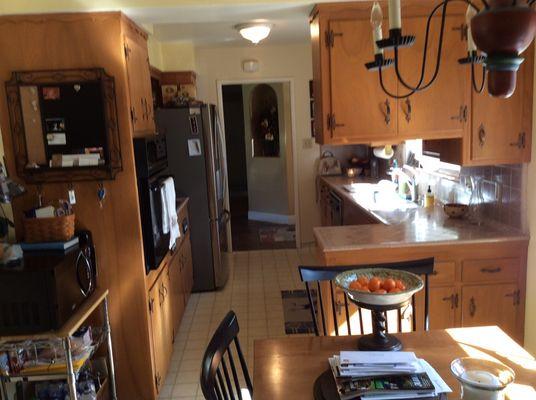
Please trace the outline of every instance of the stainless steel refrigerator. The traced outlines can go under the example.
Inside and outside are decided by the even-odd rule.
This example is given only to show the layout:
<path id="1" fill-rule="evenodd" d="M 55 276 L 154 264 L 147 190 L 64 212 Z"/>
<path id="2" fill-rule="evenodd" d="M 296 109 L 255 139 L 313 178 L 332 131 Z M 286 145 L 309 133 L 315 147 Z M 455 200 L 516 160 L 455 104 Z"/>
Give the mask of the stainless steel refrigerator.
<path id="1" fill-rule="evenodd" d="M 190 228 L 194 274 L 194 291 L 209 291 L 223 287 L 228 279 L 229 267 L 224 253 L 228 252 L 227 230 L 230 214 L 224 207 L 227 183 L 224 150 L 224 138 L 215 105 L 196 106 L 157 110 L 156 117 L 159 134 L 165 134 L 167 144 L 169 172 L 174 176 L 177 196 L 186 196 L 190 199 L 189 204 Z"/>

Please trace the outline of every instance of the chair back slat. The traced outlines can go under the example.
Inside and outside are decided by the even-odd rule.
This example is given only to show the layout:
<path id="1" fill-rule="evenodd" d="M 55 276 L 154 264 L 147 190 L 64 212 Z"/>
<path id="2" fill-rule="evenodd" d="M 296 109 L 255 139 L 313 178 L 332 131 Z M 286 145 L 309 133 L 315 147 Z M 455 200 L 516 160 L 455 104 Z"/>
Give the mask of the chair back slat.
<path id="1" fill-rule="evenodd" d="M 320 309 L 321 313 L 323 332 L 324 336 L 327 336 L 326 320 L 324 311 L 323 302 L 322 292 L 320 284 L 320 281 L 317 281 L 318 298 L 319 304 L 318 308 Z"/>
<path id="2" fill-rule="evenodd" d="M 225 359 L 226 354 L 229 361 L 238 398 L 242 400 L 241 390 L 238 377 L 236 365 L 233 359 L 231 348 L 233 341 L 238 356 L 242 374 L 245 380 L 247 388 L 252 396 L 253 394 L 253 388 L 245 360 L 241 350 L 238 338 L 239 328 L 237 319 L 234 312 L 230 311 L 222 321 L 216 330 L 206 349 L 202 362 L 200 384 L 205 399 L 210 400 L 235 400 L 234 391 Z"/>
<path id="3" fill-rule="evenodd" d="M 227 353 L 230 367 L 232 372 L 233 380 L 237 394 L 239 400 L 242 400 L 242 395 L 238 376 L 236 368 L 232 354 L 232 351 L 228 351 Z"/>
<path id="4" fill-rule="evenodd" d="M 424 309 L 424 329 L 429 330 L 429 276 L 434 270 L 434 257 L 425 259 L 392 263 L 385 263 L 370 265 L 356 265 L 327 267 L 301 266 L 299 268 L 301 279 L 305 284 L 308 294 L 312 316 L 315 327 L 315 333 L 318 337 L 320 333 L 318 318 L 319 314 L 322 319 L 322 329 L 323 335 L 328 335 L 326 321 L 326 313 L 331 312 L 325 309 L 321 283 L 329 281 L 329 289 L 325 286 L 325 290 L 329 290 L 328 300 L 331 300 L 331 307 L 332 319 L 334 322 L 334 331 L 335 335 L 339 336 L 339 323 L 337 315 L 337 308 L 338 308 L 336 292 L 333 283 L 333 281 L 337 275 L 348 270 L 368 268 L 385 268 L 410 272 L 424 277 L 425 286 L 424 289 L 425 298 Z M 344 293 L 344 302 L 346 322 L 348 327 L 347 333 L 352 335 L 351 318 L 348 302 L 348 297 Z M 411 298 L 412 316 L 412 330 L 417 330 L 415 296 Z M 403 323 L 404 314 L 401 310 L 397 310 L 397 327 L 399 332 L 403 331 Z M 310 284 L 315 282 L 318 291 L 316 307 L 310 291 Z M 359 324 L 360 334 L 364 334 L 363 311 L 358 306 Z M 384 315 L 387 321 L 388 316 L 386 312 Z"/>
<path id="5" fill-rule="evenodd" d="M 332 280 L 329 281 L 330 289 L 331 303 L 333 316 L 335 333 L 336 336 L 339 336 L 337 313 L 336 307 L 337 308 L 336 300 L 334 295 L 333 282 Z"/>
<path id="6" fill-rule="evenodd" d="M 312 320 L 314 325 L 315 335 L 319 336 L 318 320 L 317 319 L 316 312 L 315 303 L 313 300 L 309 284 L 309 282 L 305 282 L 306 292 L 307 292 L 310 308 Z"/>
<path id="7" fill-rule="evenodd" d="M 351 321 L 349 311 L 348 300 L 346 295 L 344 295 L 344 300 L 345 312 L 347 327 L 348 331 L 348 335 L 352 335 L 351 326 Z"/>

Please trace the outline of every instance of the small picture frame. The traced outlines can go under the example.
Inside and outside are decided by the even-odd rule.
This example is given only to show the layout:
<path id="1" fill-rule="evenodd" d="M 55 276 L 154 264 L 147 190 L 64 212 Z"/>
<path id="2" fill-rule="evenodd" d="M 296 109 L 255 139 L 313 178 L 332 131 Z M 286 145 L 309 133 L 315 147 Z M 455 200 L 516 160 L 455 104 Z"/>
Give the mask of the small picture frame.
<path id="1" fill-rule="evenodd" d="M 178 85 L 162 85 L 161 88 L 162 92 L 163 104 L 166 105 L 173 103 L 174 99 L 178 97 L 179 93 L 178 89 Z"/>
<path id="2" fill-rule="evenodd" d="M 61 95 L 60 94 L 60 88 L 57 86 L 47 86 L 42 88 L 42 89 L 43 100 L 59 100 Z"/>

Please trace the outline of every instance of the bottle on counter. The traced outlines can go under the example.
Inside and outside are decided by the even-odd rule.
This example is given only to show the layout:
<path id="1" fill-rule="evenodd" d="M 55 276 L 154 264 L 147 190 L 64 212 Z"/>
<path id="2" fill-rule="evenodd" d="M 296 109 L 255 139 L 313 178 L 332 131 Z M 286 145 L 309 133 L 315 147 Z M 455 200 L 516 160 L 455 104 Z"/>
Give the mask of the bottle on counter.
<path id="1" fill-rule="evenodd" d="M 435 202 L 435 198 L 433 192 L 432 194 L 431 186 L 429 185 L 425 196 L 424 203 L 424 207 L 426 208 L 433 207 Z"/>

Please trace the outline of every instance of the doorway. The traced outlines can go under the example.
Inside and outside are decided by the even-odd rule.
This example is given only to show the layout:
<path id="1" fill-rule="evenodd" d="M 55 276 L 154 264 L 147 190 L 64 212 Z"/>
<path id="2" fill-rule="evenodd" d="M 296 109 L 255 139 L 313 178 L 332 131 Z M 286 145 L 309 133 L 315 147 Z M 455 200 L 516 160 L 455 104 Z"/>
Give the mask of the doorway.
<path id="1" fill-rule="evenodd" d="M 220 84 L 220 98 L 225 132 L 231 226 L 232 247 L 234 251 L 295 248 L 297 240 L 296 227 L 295 163 L 293 149 L 292 87 L 290 81 L 269 81 L 267 82 L 237 82 Z"/>

